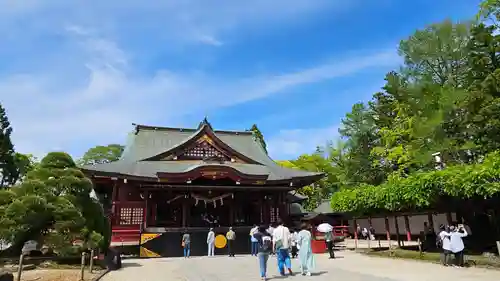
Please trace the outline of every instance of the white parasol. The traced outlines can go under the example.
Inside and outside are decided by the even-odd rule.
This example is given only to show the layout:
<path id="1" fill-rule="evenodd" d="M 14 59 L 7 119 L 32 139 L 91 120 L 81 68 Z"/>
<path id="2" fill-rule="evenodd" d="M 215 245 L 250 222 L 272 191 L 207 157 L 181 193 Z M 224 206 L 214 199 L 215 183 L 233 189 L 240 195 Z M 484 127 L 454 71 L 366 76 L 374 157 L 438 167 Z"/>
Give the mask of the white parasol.
<path id="1" fill-rule="evenodd" d="M 333 230 L 333 226 L 327 223 L 323 223 L 319 225 L 318 225 L 317 229 L 318 231 L 323 233 L 330 232 Z"/>

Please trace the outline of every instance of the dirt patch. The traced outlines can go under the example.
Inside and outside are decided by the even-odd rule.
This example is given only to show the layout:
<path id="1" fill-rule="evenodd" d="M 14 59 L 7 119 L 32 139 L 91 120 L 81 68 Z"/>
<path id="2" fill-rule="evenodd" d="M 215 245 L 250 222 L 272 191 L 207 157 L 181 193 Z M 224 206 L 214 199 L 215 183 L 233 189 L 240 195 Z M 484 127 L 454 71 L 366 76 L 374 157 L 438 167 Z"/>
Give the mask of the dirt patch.
<path id="1" fill-rule="evenodd" d="M 24 281 L 80 281 L 80 269 L 36 269 L 29 271 L 23 272 L 21 280 Z M 101 274 L 103 270 L 99 271 L 95 271 L 91 274 L 86 270 L 84 275 L 85 277 L 85 281 L 89 281 Z"/>

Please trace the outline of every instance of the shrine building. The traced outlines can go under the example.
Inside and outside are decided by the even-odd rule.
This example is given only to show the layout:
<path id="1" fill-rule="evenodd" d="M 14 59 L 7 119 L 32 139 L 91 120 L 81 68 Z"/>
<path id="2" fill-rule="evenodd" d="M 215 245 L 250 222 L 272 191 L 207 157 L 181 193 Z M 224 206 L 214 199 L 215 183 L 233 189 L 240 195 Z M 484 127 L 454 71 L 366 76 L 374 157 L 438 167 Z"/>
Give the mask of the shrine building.
<path id="1" fill-rule="evenodd" d="M 216 235 L 225 234 L 231 226 L 236 233 L 235 253 L 250 253 L 249 229 L 254 225 L 275 223 L 278 218 L 289 221 L 291 204 L 302 199 L 293 195 L 296 189 L 309 185 L 323 177 L 322 173 L 302 171 L 279 166 L 269 157 L 259 141 L 251 131 L 215 131 L 205 117 L 196 129 L 172 128 L 137 125 L 131 134 L 122 156 L 118 161 L 81 167 L 83 172 L 92 179 L 96 193 L 104 204 L 110 218 L 112 230 L 112 246 L 135 250 L 143 257 L 182 256 L 181 237 L 185 230 L 191 234 L 191 255 L 206 255 L 207 248 L 206 239 L 209 228 L 214 228 Z M 223 240 L 220 236 L 215 254 L 227 253 Z"/>

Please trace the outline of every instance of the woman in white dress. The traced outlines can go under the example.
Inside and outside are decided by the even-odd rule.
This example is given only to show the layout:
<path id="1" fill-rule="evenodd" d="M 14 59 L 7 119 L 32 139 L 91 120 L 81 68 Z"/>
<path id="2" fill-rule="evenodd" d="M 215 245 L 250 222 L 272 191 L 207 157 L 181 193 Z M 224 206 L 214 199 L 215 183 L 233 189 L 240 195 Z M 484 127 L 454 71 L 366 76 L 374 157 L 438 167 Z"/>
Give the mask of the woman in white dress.
<path id="1" fill-rule="evenodd" d="M 314 258 L 312 251 L 312 235 L 308 228 L 309 228 L 307 224 L 303 223 L 301 227 L 302 230 L 298 233 L 297 238 L 297 244 L 299 247 L 299 253 L 298 253 L 300 264 L 301 271 L 302 275 L 311 276 L 311 272 L 314 268 L 315 263 Z"/>

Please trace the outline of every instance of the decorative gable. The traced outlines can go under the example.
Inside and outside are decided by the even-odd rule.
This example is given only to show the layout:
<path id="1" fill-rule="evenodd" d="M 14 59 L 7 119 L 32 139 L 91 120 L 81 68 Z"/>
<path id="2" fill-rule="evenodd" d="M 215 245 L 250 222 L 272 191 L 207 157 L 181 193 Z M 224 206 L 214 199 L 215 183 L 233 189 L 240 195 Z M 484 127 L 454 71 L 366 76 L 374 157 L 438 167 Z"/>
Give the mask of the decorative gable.
<path id="1" fill-rule="evenodd" d="M 195 146 L 188 147 L 180 154 L 177 157 L 178 160 L 211 160 L 230 161 L 231 159 L 224 153 L 206 140 L 202 139 L 200 142 L 196 142 Z"/>
<path id="2" fill-rule="evenodd" d="M 142 159 L 142 161 L 156 161 L 197 160 L 220 162 L 230 162 L 250 164 L 263 165 L 259 162 L 234 149 L 216 136 L 209 123 L 205 119 L 200 125 L 195 134 L 173 147 L 163 152 L 147 158 Z M 223 134 L 232 134 L 236 135 L 241 134 L 252 134 L 247 132 L 234 132 L 224 131 Z"/>

